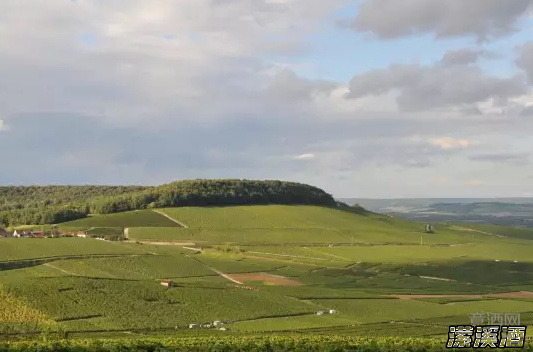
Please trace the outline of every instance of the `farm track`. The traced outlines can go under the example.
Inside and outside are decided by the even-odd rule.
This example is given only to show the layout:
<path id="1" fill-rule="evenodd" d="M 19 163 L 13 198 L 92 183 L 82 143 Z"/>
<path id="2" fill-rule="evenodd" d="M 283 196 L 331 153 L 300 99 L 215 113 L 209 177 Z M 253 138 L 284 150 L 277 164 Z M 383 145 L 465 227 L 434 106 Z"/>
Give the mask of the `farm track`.
<path id="1" fill-rule="evenodd" d="M 200 263 L 212 271 L 234 283 L 241 285 L 243 285 L 243 282 L 241 282 L 232 278 L 228 275 L 227 275 L 216 269 L 209 266 L 198 259 L 196 258 L 194 258 L 188 255 L 184 255 Z"/>
<path id="2" fill-rule="evenodd" d="M 329 259 L 313 257 L 299 256 L 293 255 L 279 254 L 263 252 L 249 251 L 246 253 L 259 254 L 267 255 L 278 256 L 287 257 L 303 259 L 322 260 L 328 261 Z"/>
<path id="3" fill-rule="evenodd" d="M 79 275 L 70 271 L 66 270 L 63 269 L 53 265 L 54 264 L 46 263 L 45 262 L 44 266 L 50 267 L 59 271 L 65 274 L 75 276 L 79 276 Z"/>
<path id="4" fill-rule="evenodd" d="M 506 238 L 509 236 L 500 235 L 487 232 L 464 227 L 454 225 L 449 228 L 455 229 L 472 232 L 479 233 L 491 236 L 494 236 L 502 238 Z"/>
<path id="5" fill-rule="evenodd" d="M 263 257 L 261 256 L 247 255 L 245 252 L 244 256 L 247 258 L 251 258 L 255 259 L 271 261 L 287 263 L 288 264 L 295 264 L 305 266 L 310 266 L 316 268 L 317 271 L 321 269 L 338 269 L 338 267 L 325 266 L 309 263 L 302 262 L 291 260 L 280 258 Z"/>
<path id="6" fill-rule="evenodd" d="M 133 240 L 128 242 L 131 243 L 138 243 L 152 245 L 172 246 L 192 246 L 196 244 L 197 243 L 187 242 L 171 242 L 151 241 L 137 241 L 133 242 Z"/>
<path id="7" fill-rule="evenodd" d="M 152 210 L 152 211 L 157 213 L 163 216 L 172 221 L 178 225 L 183 228 L 187 228 L 189 227 L 166 214 L 160 211 L 156 210 Z"/>
<path id="8" fill-rule="evenodd" d="M 439 295 L 426 295 L 422 294 L 418 295 L 386 295 L 386 296 L 399 298 L 400 299 L 406 299 L 429 298 L 533 298 L 533 292 L 525 291 L 520 291 L 518 292 L 514 292 L 491 294 L 469 294 L 471 295 L 466 294 L 462 295 L 461 294 Z"/>

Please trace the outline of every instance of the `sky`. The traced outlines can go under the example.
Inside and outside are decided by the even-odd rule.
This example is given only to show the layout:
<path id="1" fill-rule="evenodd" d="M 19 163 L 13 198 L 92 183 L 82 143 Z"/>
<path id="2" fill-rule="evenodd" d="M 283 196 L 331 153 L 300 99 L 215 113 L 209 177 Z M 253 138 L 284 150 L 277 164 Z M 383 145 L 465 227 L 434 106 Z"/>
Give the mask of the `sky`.
<path id="1" fill-rule="evenodd" d="M 157 0 L 1 0 L 0 7 L 0 181 L 1 185 L 96 184 L 160 184 L 182 179 L 211 178 L 274 179 L 301 182 L 317 186 L 338 198 L 476 197 L 533 197 L 533 0 Z"/>

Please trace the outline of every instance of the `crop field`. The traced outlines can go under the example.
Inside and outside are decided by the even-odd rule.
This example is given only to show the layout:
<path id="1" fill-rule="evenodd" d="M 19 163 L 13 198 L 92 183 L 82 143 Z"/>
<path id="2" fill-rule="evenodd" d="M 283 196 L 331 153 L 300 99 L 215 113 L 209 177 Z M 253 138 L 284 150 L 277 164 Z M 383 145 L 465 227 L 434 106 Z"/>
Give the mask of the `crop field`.
<path id="1" fill-rule="evenodd" d="M 336 209 L 307 206 L 251 206 L 247 207 L 162 209 L 167 214 L 190 228 L 181 228 L 171 220 L 153 211 L 142 211 L 92 217 L 65 224 L 100 234 L 120 234 L 125 226 L 129 228 L 129 241 L 100 241 L 86 238 L 22 239 L 0 239 L 0 307 L 6 308 L 0 315 L 0 334 L 12 322 L 14 331 L 48 329 L 66 330 L 80 334 L 91 334 L 101 330 L 130 331 L 132 336 L 138 333 L 193 334 L 187 324 L 219 320 L 228 321 L 228 332 L 215 332 L 222 334 L 245 334 L 292 330 L 328 333 L 339 331 L 352 335 L 373 333 L 377 336 L 397 336 L 401 334 L 446 336 L 447 325 L 467 322 L 472 312 L 521 312 L 526 323 L 533 322 L 533 299 L 526 294 L 511 296 L 485 296 L 491 294 L 533 290 L 533 262 L 531 258 L 531 242 L 521 237 L 501 237 L 439 225 L 435 226 L 435 234 L 423 234 L 423 224 L 371 214 L 361 215 Z M 318 316 L 315 312 L 329 308 L 338 310 L 337 314 Z M 175 286 L 169 289 L 160 284 L 161 279 L 173 279 Z M 200 252 L 182 247 L 202 248 Z M 160 241 L 157 245 L 142 241 Z M 244 282 L 242 286 L 230 280 Z M 207 335 L 216 333 L 202 330 Z"/>
<path id="2" fill-rule="evenodd" d="M 450 316 L 464 316 L 463 322 L 457 321 L 458 324 L 469 322 L 471 313 L 480 312 L 503 313 L 514 313 L 527 312 L 533 310 L 533 302 L 519 302 L 512 300 L 498 300 L 496 304 L 493 300 L 483 300 L 463 302 L 458 302 L 452 305 L 443 305 L 434 303 L 412 300 L 378 299 L 359 300 L 340 299 L 336 300 L 321 300 L 314 302 L 326 307 L 336 309 L 340 313 L 349 315 L 355 319 L 360 323 L 373 323 L 395 321 L 401 321 L 419 319 L 426 319 Z"/>
<path id="3" fill-rule="evenodd" d="M 196 261 L 183 255 L 163 256 L 143 255 L 143 256 L 112 258 L 94 258 L 79 260 L 69 260 L 57 261 L 53 263 L 53 267 L 81 276 L 100 277 L 140 280 L 152 279 L 154 280 L 158 279 L 216 275 L 212 271 Z"/>
<path id="4" fill-rule="evenodd" d="M 0 333 L 5 332 L 18 331 L 37 330 L 45 326 L 51 326 L 56 325 L 54 321 L 41 312 L 31 307 L 21 299 L 13 296 L 5 292 L 4 288 L 0 285 Z"/>
<path id="5" fill-rule="evenodd" d="M 61 227 L 71 227 L 88 229 L 94 227 L 109 227 L 113 228 L 138 227 L 177 227 L 176 223 L 162 215 L 156 212 L 149 210 L 141 210 L 139 211 L 134 211 L 102 215 L 93 215 L 86 218 L 63 223 L 62 222 Z"/>
<path id="6" fill-rule="evenodd" d="M 156 321 L 159 328 L 173 328 L 177 325 L 183 327 L 199 319 L 203 321 L 222 320 L 244 320 L 267 316 L 312 312 L 314 308 L 309 304 L 271 293 L 242 290 L 230 287 L 216 286 L 200 289 L 193 286 L 168 289 L 153 281 L 136 281 L 105 279 L 95 279 L 68 277 L 11 281 L 8 287 L 9 292 L 23 298 L 32 304 L 33 308 L 38 309 L 59 321 L 89 320 L 83 323 L 90 329 L 102 329 L 153 328 Z"/>
<path id="7" fill-rule="evenodd" d="M 41 258 L 77 256 L 84 255 L 108 255 L 131 254 L 140 254 L 142 252 L 134 248 L 111 244 L 96 240 L 85 238 L 70 238 L 36 239 L 32 238 L 6 239 L 1 238 L 0 241 L 0 262 Z"/>

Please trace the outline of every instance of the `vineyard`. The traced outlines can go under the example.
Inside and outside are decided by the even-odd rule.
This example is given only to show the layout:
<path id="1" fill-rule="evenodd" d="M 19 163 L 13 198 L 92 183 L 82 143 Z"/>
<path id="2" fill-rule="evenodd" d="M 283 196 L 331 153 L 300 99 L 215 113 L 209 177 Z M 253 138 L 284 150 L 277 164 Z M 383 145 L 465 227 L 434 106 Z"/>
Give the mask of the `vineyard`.
<path id="1" fill-rule="evenodd" d="M 113 245 L 89 239 L 79 238 L 60 238 L 38 239 L 34 238 L 6 239 L 0 238 L 0 262 L 56 257 L 68 257 L 88 255 L 113 255 L 136 254 L 142 254 L 143 252 L 135 248 L 118 245 Z"/>
<path id="2" fill-rule="evenodd" d="M 110 339 L 102 339 L 96 340 L 82 339 L 66 342 L 52 341 L 39 343 L 22 341 L 9 343 L 2 347 L 5 352 L 16 352 L 23 351 L 28 352 L 59 351 L 81 351 L 86 352 L 125 351 L 129 352 L 144 351 L 238 351 L 246 352 L 251 351 L 258 352 L 265 351 L 310 351 L 314 352 L 331 351 L 370 351 L 374 352 L 387 351 L 405 352 L 410 351 L 445 351 L 446 340 L 441 339 L 411 338 L 363 337 L 334 334 L 318 334 L 303 336 L 292 333 L 265 336 L 260 335 L 242 336 L 215 336 L 211 337 L 201 336 L 177 338 Z M 524 351 L 532 351 L 532 345 L 528 343 Z M 459 349 L 463 351 L 472 351 L 475 349 Z M 367 335 L 372 335 L 372 330 L 366 332 Z"/>
<path id="3" fill-rule="evenodd" d="M 449 324 L 464 323 L 472 312 L 521 312 L 525 324 L 533 323 L 533 299 L 526 297 L 485 297 L 480 294 L 533 291 L 533 265 L 530 254 L 530 243 L 522 239 L 499 237 L 437 225 L 434 234 L 423 234 L 423 228 L 417 224 L 373 214 L 361 214 L 327 207 L 267 205 L 201 208 L 185 207 L 162 210 L 168 215 L 189 227 L 183 228 L 161 214 L 148 210 L 96 216 L 74 222 L 70 226 L 82 226 L 94 234 L 119 234 L 128 226 L 129 241 L 100 241 L 90 238 L 0 239 L 0 282 L 4 299 L 0 333 L 64 334 L 75 337 L 118 336 L 136 339 L 148 334 L 163 336 L 205 336 L 198 339 L 235 337 L 232 343 L 240 344 L 238 337 L 274 332 L 281 334 L 297 331 L 306 336 L 337 333 L 345 335 L 406 336 L 444 337 Z M 207 328 L 189 329 L 191 323 L 204 323 L 216 320 L 225 321 L 225 331 Z M 164 279 L 173 281 L 172 288 L 161 285 Z M 335 314 L 317 315 L 328 309 L 337 310 Z"/>
<path id="4" fill-rule="evenodd" d="M 162 215 L 150 210 L 140 210 L 138 211 L 133 211 L 120 213 L 101 215 L 94 215 L 86 218 L 63 223 L 62 222 L 61 227 L 89 228 L 96 227 L 124 228 L 127 227 L 177 227 L 176 223 Z"/>

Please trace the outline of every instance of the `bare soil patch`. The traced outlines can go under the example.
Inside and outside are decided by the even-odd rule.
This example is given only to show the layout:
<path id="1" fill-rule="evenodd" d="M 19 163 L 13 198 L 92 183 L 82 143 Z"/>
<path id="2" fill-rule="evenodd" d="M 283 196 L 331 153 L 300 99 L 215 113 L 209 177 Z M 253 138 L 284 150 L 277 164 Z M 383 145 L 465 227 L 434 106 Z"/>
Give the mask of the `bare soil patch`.
<path id="1" fill-rule="evenodd" d="M 301 286 L 301 283 L 287 278 L 282 276 L 275 275 L 264 273 L 248 273 L 244 274 L 226 274 L 226 276 L 238 281 L 242 282 L 251 281 L 260 281 L 265 282 L 271 284 L 283 286 Z"/>
<path id="2" fill-rule="evenodd" d="M 493 294 L 483 294 L 461 295 L 388 295 L 391 297 L 396 297 L 400 299 L 406 299 L 429 298 L 482 298 L 486 297 L 499 298 L 533 298 L 533 292 L 525 291 L 520 291 L 518 292 L 501 293 Z"/>

